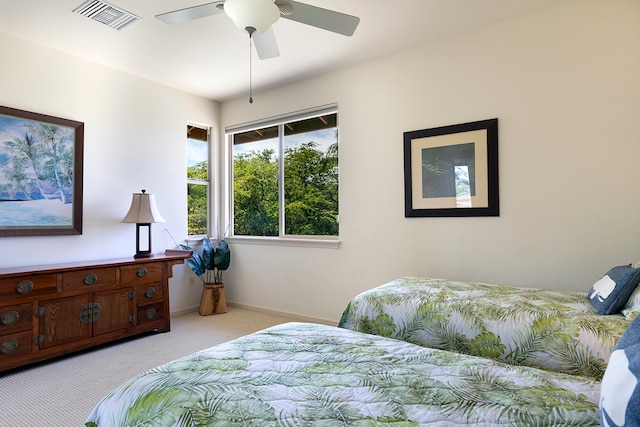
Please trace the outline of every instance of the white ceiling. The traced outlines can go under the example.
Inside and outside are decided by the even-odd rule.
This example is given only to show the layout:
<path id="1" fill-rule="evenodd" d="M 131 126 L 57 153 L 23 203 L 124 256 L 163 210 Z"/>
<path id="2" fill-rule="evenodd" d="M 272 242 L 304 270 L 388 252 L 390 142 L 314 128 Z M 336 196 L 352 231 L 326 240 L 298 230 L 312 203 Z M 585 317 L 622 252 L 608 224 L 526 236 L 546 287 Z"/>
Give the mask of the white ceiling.
<path id="1" fill-rule="evenodd" d="M 72 12 L 85 0 L 0 0 L 0 31 L 48 46 L 179 89 L 211 99 L 221 101 L 248 94 L 249 82 L 249 39 L 247 33 L 237 29 L 226 15 L 221 14 L 171 26 L 153 17 L 158 14 L 205 3 L 212 0 L 108 0 L 111 4 L 139 16 L 141 20 L 119 31 Z M 259 61 L 253 49 L 253 92 L 273 87 L 454 35 L 567 1 L 559 0 L 299 0 L 305 3 L 361 17 L 360 24 L 352 37 L 339 35 L 285 19 L 278 20 L 273 27 L 280 51 L 280 57 Z"/>

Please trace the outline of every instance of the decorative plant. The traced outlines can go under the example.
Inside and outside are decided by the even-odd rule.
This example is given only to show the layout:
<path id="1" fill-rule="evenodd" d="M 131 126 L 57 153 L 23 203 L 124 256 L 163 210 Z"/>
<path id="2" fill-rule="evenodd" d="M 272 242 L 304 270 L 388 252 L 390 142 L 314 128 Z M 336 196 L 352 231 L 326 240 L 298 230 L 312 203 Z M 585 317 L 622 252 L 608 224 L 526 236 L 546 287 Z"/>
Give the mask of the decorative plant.
<path id="1" fill-rule="evenodd" d="M 190 250 L 193 252 L 192 257 L 185 260 L 195 274 L 202 280 L 203 284 L 214 283 L 218 284 L 222 282 L 222 271 L 226 270 L 230 264 L 230 249 L 227 242 L 223 239 L 219 240 L 214 247 L 208 237 L 204 237 L 202 244 L 202 254 L 200 254 L 190 246 L 184 245 L 179 245 L 181 249 Z"/>

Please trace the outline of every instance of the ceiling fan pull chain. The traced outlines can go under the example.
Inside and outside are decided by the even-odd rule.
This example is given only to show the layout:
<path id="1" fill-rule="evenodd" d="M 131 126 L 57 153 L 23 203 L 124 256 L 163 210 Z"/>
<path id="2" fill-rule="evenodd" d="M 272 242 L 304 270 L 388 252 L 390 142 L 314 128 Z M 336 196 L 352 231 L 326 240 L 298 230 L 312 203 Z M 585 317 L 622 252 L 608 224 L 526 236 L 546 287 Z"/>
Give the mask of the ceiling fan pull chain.
<path id="1" fill-rule="evenodd" d="M 252 41 L 252 37 L 253 31 L 249 30 L 249 27 L 247 30 L 249 33 L 249 63 L 250 67 L 249 72 L 249 103 L 251 104 L 253 103 L 252 90 Z"/>

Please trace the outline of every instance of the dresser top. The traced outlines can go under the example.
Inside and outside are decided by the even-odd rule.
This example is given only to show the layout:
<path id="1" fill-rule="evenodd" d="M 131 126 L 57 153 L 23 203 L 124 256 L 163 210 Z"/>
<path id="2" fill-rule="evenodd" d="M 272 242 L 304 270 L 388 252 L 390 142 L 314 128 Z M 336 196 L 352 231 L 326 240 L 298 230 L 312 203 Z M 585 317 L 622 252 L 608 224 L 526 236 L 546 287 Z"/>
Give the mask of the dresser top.
<path id="1" fill-rule="evenodd" d="M 140 258 L 129 257 L 97 260 L 89 260 L 43 265 L 34 265 L 4 268 L 0 268 L 0 276 L 9 275 L 43 273 L 53 273 L 61 271 L 79 270 L 89 267 L 106 267 L 124 265 L 169 261 L 181 261 L 192 256 L 192 251 L 184 250 L 166 250 L 164 254 L 159 254 L 148 257 Z"/>

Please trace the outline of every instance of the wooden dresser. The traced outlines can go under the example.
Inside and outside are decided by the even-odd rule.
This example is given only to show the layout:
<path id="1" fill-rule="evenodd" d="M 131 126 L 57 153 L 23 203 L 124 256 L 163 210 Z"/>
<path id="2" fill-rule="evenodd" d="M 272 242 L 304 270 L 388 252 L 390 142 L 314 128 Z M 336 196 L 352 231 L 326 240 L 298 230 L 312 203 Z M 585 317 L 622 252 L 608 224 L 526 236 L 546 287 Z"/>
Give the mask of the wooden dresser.
<path id="1" fill-rule="evenodd" d="M 138 334 L 152 331 L 167 332 L 170 328 L 168 281 L 172 274 L 172 267 L 190 257 L 191 251 L 171 250 L 162 255 L 146 258 L 131 258 L 39 266 L 0 269 L 0 372 Z"/>

